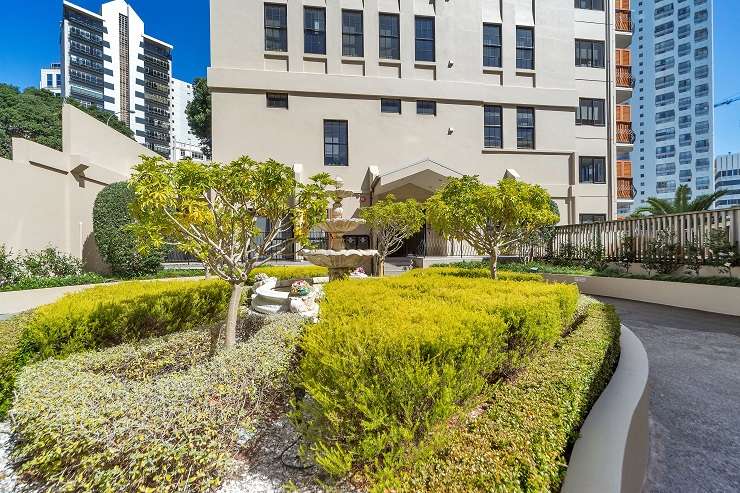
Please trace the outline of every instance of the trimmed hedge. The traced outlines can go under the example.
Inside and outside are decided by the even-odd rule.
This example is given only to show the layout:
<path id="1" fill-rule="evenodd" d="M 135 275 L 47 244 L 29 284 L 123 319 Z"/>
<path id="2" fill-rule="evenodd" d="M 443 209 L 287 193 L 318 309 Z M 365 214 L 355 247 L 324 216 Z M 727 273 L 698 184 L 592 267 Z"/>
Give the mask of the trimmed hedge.
<path id="1" fill-rule="evenodd" d="M 250 273 L 249 280 L 250 283 L 254 282 L 255 276 L 260 273 L 268 274 L 268 276 L 275 277 L 281 280 L 292 279 L 306 279 L 316 277 L 324 277 L 328 276 L 328 268 L 310 265 L 298 265 L 294 266 L 288 265 L 264 265 L 255 269 Z"/>
<path id="2" fill-rule="evenodd" d="M 66 295 L 56 302 L 36 309 L 28 320 L 11 356 L 12 362 L 0 376 L 4 383 L 0 389 L 0 409 L 5 409 L 12 398 L 13 383 L 16 373 L 25 365 L 52 357 L 63 357 L 79 351 L 101 348 L 190 329 L 222 317 L 225 312 L 230 292 L 227 284 L 219 280 L 206 281 L 140 281 L 93 287 L 80 292 Z"/>
<path id="3" fill-rule="evenodd" d="M 321 318 L 318 324 L 307 327 L 301 345 L 304 356 L 299 364 L 297 382 L 308 396 L 297 404 L 293 419 L 303 434 L 316 463 L 333 476 L 343 476 L 356 467 L 380 468 L 397 460 L 404 444 L 413 443 L 437 423 L 447 418 L 489 384 L 520 369 L 537 352 L 553 345 L 574 316 L 579 295 L 576 286 L 491 279 L 456 275 L 454 269 L 425 269 L 392 278 L 335 281 L 326 286 Z"/>
<path id="4" fill-rule="evenodd" d="M 5 416 L 10 407 L 14 380 L 14 376 L 18 371 L 18 367 L 16 363 L 16 357 L 18 344 L 21 339 L 25 325 L 26 325 L 31 317 L 31 312 L 26 312 L 14 316 L 6 320 L 0 321 L 0 420 Z"/>
<path id="5" fill-rule="evenodd" d="M 123 345 L 101 351 L 74 355 L 64 360 L 53 359 L 25 368 L 18 379 L 16 402 L 11 412 L 13 427 L 17 440 L 13 456 L 20 463 L 18 470 L 24 479 L 50 491 L 149 491 L 154 492 L 209 491 L 218 486 L 227 472 L 238 440 L 256 433 L 276 410 L 286 404 L 289 387 L 287 375 L 302 322 L 299 317 L 287 315 L 273 318 L 249 317 L 240 328 L 240 342 L 234 347 L 208 359 L 209 335 L 207 330 L 181 332 L 137 344 Z"/>
<path id="6" fill-rule="evenodd" d="M 504 492 L 559 491 L 566 469 L 566 458 L 591 407 L 609 381 L 618 360 L 620 327 L 619 319 L 611 306 L 594 302 L 588 306 L 585 320 L 552 350 L 538 357 L 512 382 L 499 382 L 487 393 L 485 402 L 438 427 L 415 449 L 407 449 L 401 466 L 376 477 L 371 490 L 405 492 L 436 491 L 470 492 L 483 490 Z"/>

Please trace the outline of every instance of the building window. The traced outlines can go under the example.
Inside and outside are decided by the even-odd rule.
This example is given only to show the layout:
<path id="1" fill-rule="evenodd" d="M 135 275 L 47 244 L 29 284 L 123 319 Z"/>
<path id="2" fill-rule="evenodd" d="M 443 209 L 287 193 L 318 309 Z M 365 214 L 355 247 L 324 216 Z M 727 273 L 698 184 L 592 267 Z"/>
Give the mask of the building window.
<path id="1" fill-rule="evenodd" d="M 362 11 L 348 10 L 342 10 L 342 56 L 349 56 L 360 57 L 364 56 L 363 29 L 363 15 Z"/>
<path id="2" fill-rule="evenodd" d="M 417 114 L 424 115 L 436 115 L 436 101 L 426 100 L 417 100 L 416 104 Z"/>
<path id="3" fill-rule="evenodd" d="M 602 184 L 606 183 L 606 169 L 605 158 L 601 157 L 579 157 L 579 179 L 580 183 L 591 183 Z"/>
<path id="4" fill-rule="evenodd" d="M 696 186 L 697 190 L 708 190 L 710 185 L 710 181 L 709 177 L 705 176 L 701 176 L 696 178 Z"/>
<path id="5" fill-rule="evenodd" d="M 401 114 L 401 99 L 381 99 L 381 113 L 390 113 Z"/>
<path id="6" fill-rule="evenodd" d="M 415 60 L 418 61 L 435 62 L 435 19 L 432 17 L 415 16 Z"/>
<path id="7" fill-rule="evenodd" d="M 304 52 L 312 54 L 326 54 L 326 38 L 325 9 L 314 7 L 304 7 Z"/>
<path id="8" fill-rule="evenodd" d="M 265 4 L 264 9 L 265 51 L 277 51 L 284 52 L 288 50 L 287 41 L 287 6 L 282 4 Z"/>
<path id="9" fill-rule="evenodd" d="M 522 149 L 535 149 L 535 113 L 534 108 L 517 108 L 517 148 Z"/>
<path id="10" fill-rule="evenodd" d="M 396 60 L 400 59 L 400 43 L 399 16 L 395 14 L 379 13 L 379 57 L 382 59 L 391 59 Z"/>
<path id="11" fill-rule="evenodd" d="M 604 0 L 575 0 L 575 8 L 594 10 L 604 10 Z"/>
<path id="12" fill-rule="evenodd" d="M 46 87 L 53 87 L 53 74 L 49 73 L 50 74 L 46 74 Z"/>
<path id="13" fill-rule="evenodd" d="M 516 65 L 517 69 L 534 69 L 534 29 L 530 27 L 516 27 Z"/>
<path id="14" fill-rule="evenodd" d="M 269 108 L 281 108 L 288 109 L 288 94 L 284 93 L 266 93 L 266 106 Z"/>
<path id="15" fill-rule="evenodd" d="M 591 214 L 587 213 L 585 214 L 579 214 L 579 220 L 580 224 L 589 224 L 601 222 L 606 222 L 606 214 Z"/>
<path id="16" fill-rule="evenodd" d="M 345 120 L 324 120 L 324 164 L 328 166 L 348 166 L 348 122 Z"/>
<path id="17" fill-rule="evenodd" d="M 496 24 L 483 24 L 483 65 L 486 67 L 502 67 L 502 54 L 501 31 L 501 26 Z"/>
<path id="18" fill-rule="evenodd" d="M 605 68 L 604 45 L 604 41 L 580 40 L 576 40 L 575 49 L 575 60 L 576 66 L 584 67 L 601 68 Z"/>
<path id="19" fill-rule="evenodd" d="M 578 107 L 576 113 L 576 125 L 584 125 L 601 126 L 605 125 L 605 102 L 601 99 L 580 98 Z"/>
<path id="20" fill-rule="evenodd" d="M 61 74 L 56 74 L 56 86 L 59 87 L 61 86 Z"/>
<path id="21" fill-rule="evenodd" d="M 502 106 L 486 105 L 484 108 L 484 148 L 503 148 L 502 127 Z"/>

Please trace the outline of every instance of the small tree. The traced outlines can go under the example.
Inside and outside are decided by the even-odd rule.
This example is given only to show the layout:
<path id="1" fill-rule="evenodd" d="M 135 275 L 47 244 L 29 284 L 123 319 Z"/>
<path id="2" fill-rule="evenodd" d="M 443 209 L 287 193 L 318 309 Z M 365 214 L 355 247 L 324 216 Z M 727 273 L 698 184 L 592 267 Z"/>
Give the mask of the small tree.
<path id="1" fill-rule="evenodd" d="M 211 159 L 212 147 L 212 107 L 210 90 L 206 78 L 195 78 L 193 82 L 193 98 L 187 105 L 185 110 L 189 125 L 193 133 L 200 141 L 201 145 L 201 149 L 207 158 Z"/>
<path id="2" fill-rule="evenodd" d="M 486 185 L 480 182 L 477 176 L 466 176 L 452 179 L 435 193 L 426 203 L 428 220 L 432 227 L 445 237 L 450 237 L 467 242 L 479 252 L 489 254 L 491 278 L 497 278 L 497 262 L 502 249 L 519 241 L 536 229 L 556 223 L 559 217 L 551 210 L 549 194 L 539 185 L 532 185 L 510 178 L 503 179 L 495 185 Z"/>
<path id="3" fill-rule="evenodd" d="M 225 165 L 184 160 L 175 163 L 169 162 L 160 157 L 144 157 L 135 168 L 130 184 L 136 196 L 131 209 L 135 220 L 133 229 L 148 248 L 170 244 L 203 260 L 213 273 L 230 283 L 232 289 L 225 330 L 226 347 L 234 346 L 236 339 L 236 326 L 242 290 L 252 269 L 268 261 L 297 242 L 308 243 L 307 235 L 310 228 L 325 218 L 328 205 L 327 186 L 333 183 L 328 174 L 315 175 L 307 184 L 298 183 L 289 167 L 273 160 L 257 162 L 246 156 Z M 267 228 L 263 231 L 258 226 L 257 218 L 264 218 Z"/>
<path id="4" fill-rule="evenodd" d="M 404 240 L 409 238 L 419 231 L 424 223 L 424 213 L 420 203 L 412 199 L 400 202 L 396 201 L 394 196 L 389 194 L 383 199 L 371 206 L 360 210 L 360 217 L 365 220 L 368 227 L 374 235 L 378 252 L 378 262 L 379 270 L 378 274 L 382 276 L 384 272 L 384 263 L 387 256 L 399 250 Z"/>

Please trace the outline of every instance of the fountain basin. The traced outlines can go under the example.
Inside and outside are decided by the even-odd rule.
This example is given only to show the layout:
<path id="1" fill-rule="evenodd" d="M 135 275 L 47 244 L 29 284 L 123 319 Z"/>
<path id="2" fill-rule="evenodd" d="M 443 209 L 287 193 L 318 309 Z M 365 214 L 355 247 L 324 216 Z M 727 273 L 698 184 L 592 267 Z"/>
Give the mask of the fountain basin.
<path id="1" fill-rule="evenodd" d="M 372 258 L 378 254 L 377 250 L 332 250 L 321 249 L 317 250 L 311 250 L 301 253 L 310 263 L 328 268 L 330 280 L 346 277 L 350 272 L 368 258 Z"/>
<path id="2" fill-rule="evenodd" d="M 319 228 L 324 231 L 331 234 L 338 234 L 347 233 L 355 230 L 360 225 L 365 223 L 364 219 L 352 218 L 334 218 L 318 225 Z"/>

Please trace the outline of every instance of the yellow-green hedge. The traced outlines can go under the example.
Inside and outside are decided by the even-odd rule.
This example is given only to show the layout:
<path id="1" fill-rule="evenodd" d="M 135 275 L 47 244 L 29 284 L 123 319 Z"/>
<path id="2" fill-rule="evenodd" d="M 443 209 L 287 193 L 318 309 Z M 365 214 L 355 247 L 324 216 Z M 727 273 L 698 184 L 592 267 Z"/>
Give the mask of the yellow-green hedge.
<path id="1" fill-rule="evenodd" d="M 525 365 L 533 354 L 554 344 L 574 315 L 579 294 L 575 286 L 504 280 L 455 275 L 451 269 L 417 270 L 395 278 L 338 281 L 328 284 L 319 323 L 306 328 L 301 345 L 304 355 L 299 364 L 297 382 L 306 392 L 307 397 L 297 404 L 294 418 L 308 442 L 318 464 L 332 475 L 341 476 L 358 466 L 376 468 L 395 461 L 404 444 L 412 443 L 435 424 L 448 417 L 470 398 L 476 396 L 489 384 Z"/>
<path id="2" fill-rule="evenodd" d="M 67 295 L 56 302 L 36 309 L 26 321 L 15 348 L 6 351 L 8 363 L 0 366 L 0 411 L 6 410 L 12 397 L 13 382 L 18 371 L 27 364 L 53 357 L 63 357 L 79 351 L 101 348 L 190 329 L 222 317 L 225 312 L 230 292 L 227 284 L 221 280 L 201 281 L 140 281 L 93 287 L 80 292 Z"/>
<path id="3" fill-rule="evenodd" d="M 295 266 L 285 265 L 264 265 L 253 270 L 249 275 L 250 282 L 253 282 L 256 275 L 262 273 L 284 280 L 287 279 L 306 279 L 316 277 L 323 277 L 328 276 L 328 271 L 326 268 L 312 265 L 299 265 Z"/>

